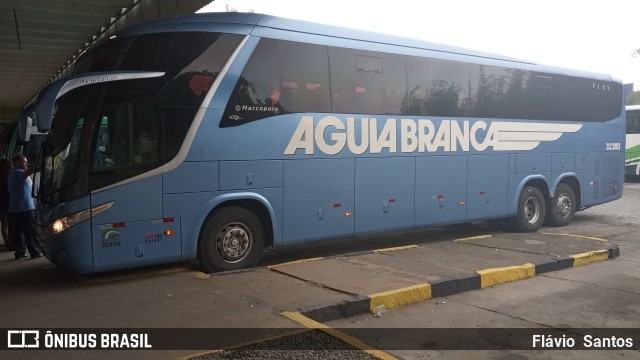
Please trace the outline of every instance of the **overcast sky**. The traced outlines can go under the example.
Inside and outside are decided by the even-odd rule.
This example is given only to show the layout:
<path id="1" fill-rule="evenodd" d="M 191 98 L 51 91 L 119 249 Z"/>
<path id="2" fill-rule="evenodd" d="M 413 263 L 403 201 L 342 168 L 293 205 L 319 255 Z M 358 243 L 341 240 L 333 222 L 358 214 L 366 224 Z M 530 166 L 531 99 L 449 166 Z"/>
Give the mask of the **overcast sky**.
<path id="1" fill-rule="evenodd" d="M 640 0 L 537 0 L 533 1 L 499 0 L 397 0 L 386 2 L 355 0 L 331 0 L 313 1 L 291 0 L 217 0 L 200 11 L 226 11 L 227 4 L 241 13 L 250 11 L 315 22 L 387 33 L 480 50 L 534 61 L 545 64 L 610 74 L 620 79 L 625 83 L 634 83 L 636 91 L 640 89 L 640 57 L 631 57 L 632 51 L 640 47 Z"/>

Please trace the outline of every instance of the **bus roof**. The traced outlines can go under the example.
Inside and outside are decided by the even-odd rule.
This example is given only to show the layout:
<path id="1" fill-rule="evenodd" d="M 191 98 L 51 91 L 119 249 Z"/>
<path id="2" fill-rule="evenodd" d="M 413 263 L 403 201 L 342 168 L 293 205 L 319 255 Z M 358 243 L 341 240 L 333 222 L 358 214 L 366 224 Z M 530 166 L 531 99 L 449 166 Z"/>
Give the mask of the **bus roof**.
<path id="1" fill-rule="evenodd" d="M 542 65 L 535 62 L 481 51 L 410 38 L 341 27 L 254 13 L 221 12 L 217 13 L 202 13 L 157 19 L 122 30 L 118 35 L 131 35 L 140 33 L 174 31 L 211 31 L 211 23 L 245 26 L 244 31 L 235 31 L 248 35 L 254 33 L 258 29 L 272 29 L 305 34 L 325 36 L 334 38 L 361 41 L 372 43 L 439 52 L 449 54 L 501 61 L 512 63 L 513 67 L 536 71 L 548 72 L 608 81 L 620 81 L 608 75 L 559 67 Z"/>

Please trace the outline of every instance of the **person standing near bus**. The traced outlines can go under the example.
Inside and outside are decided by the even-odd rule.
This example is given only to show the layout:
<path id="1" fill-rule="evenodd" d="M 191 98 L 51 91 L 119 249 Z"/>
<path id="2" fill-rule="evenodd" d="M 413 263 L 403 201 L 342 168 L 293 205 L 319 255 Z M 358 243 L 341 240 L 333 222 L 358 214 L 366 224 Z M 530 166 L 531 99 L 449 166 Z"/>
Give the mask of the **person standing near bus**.
<path id="1" fill-rule="evenodd" d="M 16 155 L 12 158 L 13 168 L 9 175 L 7 185 L 8 185 L 10 202 L 9 205 L 9 214 L 11 226 L 10 231 L 11 242 L 15 249 L 15 260 L 26 257 L 26 247 L 32 259 L 38 258 L 43 256 L 41 247 L 36 237 L 35 226 L 35 206 L 31 195 L 32 189 L 32 181 L 30 177 L 36 170 L 36 164 L 29 165 L 26 157 L 22 155 Z"/>
<path id="2" fill-rule="evenodd" d="M 9 204 L 9 192 L 7 184 L 8 177 L 12 167 L 11 161 L 3 158 L 0 161 L 0 233 L 2 236 L 5 246 L 8 251 L 15 251 L 9 237 L 9 220 L 8 216 Z"/>

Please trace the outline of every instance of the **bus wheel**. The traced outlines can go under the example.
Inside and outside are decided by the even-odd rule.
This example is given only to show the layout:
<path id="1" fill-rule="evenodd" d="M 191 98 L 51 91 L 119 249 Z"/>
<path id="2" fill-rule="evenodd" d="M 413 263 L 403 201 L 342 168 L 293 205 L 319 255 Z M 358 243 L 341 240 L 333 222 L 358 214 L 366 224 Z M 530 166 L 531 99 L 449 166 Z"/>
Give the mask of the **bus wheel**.
<path id="1" fill-rule="evenodd" d="M 546 202 L 543 195 L 538 188 L 532 186 L 528 186 L 523 189 L 519 199 L 517 215 L 511 219 L 511 224 L 515 231 L 522 232 L 535 232 L 541 228 L 545 219 Z"/>
<path id="2" fill-rule="evenodd" d="M 572 221 L 576 210 L 576 201 L 573 189 L 568 185 L 564 183 L 560 183 L 556 189 L 555 196 L 549 199 L 547 208 L 548 209 L 545 223 L 551 226 L 566 226 Z"/>
<path id="3" fill-rule="evenodd" d="M 205 272 L 232 270 L 255 266 L 262 253 L 265 237 L 262 223 L 252 212 L 242 207 L 231 206 L 223 208 L 215 213 L 207 219 L 200 236 L 198 250 L 198 261 Z"/>

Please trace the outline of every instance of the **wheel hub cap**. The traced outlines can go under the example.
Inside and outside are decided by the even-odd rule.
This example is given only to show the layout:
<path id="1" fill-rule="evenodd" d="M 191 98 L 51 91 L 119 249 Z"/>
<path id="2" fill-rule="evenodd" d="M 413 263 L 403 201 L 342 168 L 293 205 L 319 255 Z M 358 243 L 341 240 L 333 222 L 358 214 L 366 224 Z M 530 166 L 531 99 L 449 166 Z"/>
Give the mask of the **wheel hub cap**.
<path id="1" fill-rule="evenodd" d="M 539 201 L 536 197 L 531 197 L 527 199 L 524 205 L 524 216 L 527 222 L 532 224 L 537 222 L 540 217 L 540 206 Z"/>
<path id="2" fill-rule="evenodd" d="M 250 231 L 245 225 L 238 223 L 231 223 L 223 228 L 218 235 L 217 240 L 217 246 L 218 252 L 222 259 L 231 263 L 242 261 L 248 254 L 252 243 L 252 237 Z"/>
<path id="3" fill-rule="evenodd" d="M 570 197 L 565 194 L 561 194 L 558 198 L 556 203 L 557 211 L 558 215 L 564 218 L 570 215 L 571 214 L 572 204 Z"/>

